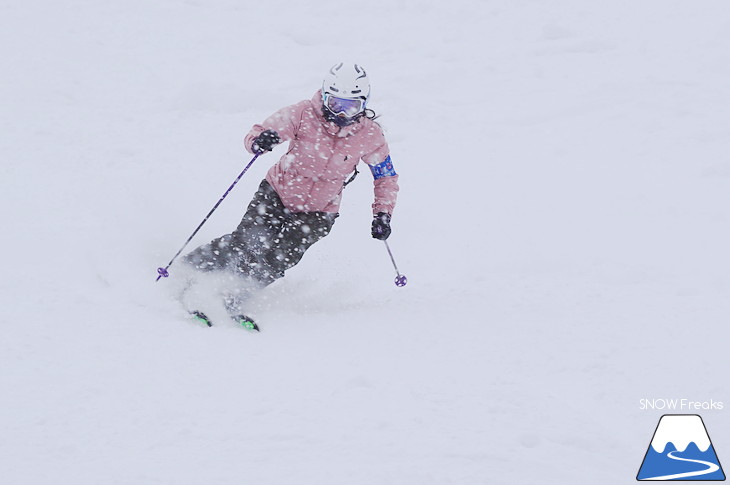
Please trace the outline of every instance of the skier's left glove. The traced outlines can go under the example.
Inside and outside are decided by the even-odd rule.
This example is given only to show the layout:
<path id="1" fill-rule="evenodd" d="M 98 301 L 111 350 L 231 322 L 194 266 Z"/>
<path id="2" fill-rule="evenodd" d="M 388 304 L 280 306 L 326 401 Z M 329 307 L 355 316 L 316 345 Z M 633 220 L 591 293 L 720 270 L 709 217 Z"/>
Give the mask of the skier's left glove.
<path id="1" fill-rule="evenodd" d="M 277 144 L 281 143 L 281 139 L 277 132 L 273 130 L 264 130 L 253 142 L 251 148 L 254 153 L 259 154 L 263 154 L 264 152 L 271 151 Z"/>
<path id="2" fill-rule="evenodd" d="M 390 222 L 391 218 L 390 214 L 382 212 L 378 212 L 374 217 L 372 224 L 372 228 L 371 233 L 373 238 L 380 240 L 386 240 L 390 236 L 391 232 Z"/>

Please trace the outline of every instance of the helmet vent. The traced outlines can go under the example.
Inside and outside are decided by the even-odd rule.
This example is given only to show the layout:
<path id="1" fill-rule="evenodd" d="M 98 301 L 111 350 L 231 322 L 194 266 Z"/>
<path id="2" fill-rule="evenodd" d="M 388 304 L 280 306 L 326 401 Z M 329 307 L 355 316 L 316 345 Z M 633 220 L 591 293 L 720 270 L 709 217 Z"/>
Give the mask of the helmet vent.
<path id="1" fill-rule="evenodd" d="M 321 90 L 324 101 L 327 94 L 334 97 L 351 98 L 361 98 L 366 102 L 370 94 L 370 84 L 368 75 L 363 67 L 357 64 L 340 62 L 331 67 L 328 73 L 324 78 L 321 85 Z"/>

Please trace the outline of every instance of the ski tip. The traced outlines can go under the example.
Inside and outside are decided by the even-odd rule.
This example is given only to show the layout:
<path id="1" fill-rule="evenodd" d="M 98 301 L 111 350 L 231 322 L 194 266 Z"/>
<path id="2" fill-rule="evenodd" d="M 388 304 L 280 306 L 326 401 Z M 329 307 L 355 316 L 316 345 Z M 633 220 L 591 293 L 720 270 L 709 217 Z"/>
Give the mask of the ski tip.
<path id="1" fill-rule="evenodd" d="M 237 315 L 232 317 L 234 321 L 247 330 L 252 331 L 260 332 L 260 329 L 256 322 L 251 318 L 245 315 Z"/>
<path id="2" fill-rule="evenodd" d="M 212 327 L 212 323 L 210 319 L 203 313 L 199 311 L 191 311 L 190 313 L 192 317 L 193 318 L 206 325 L 209 327 Z"/>

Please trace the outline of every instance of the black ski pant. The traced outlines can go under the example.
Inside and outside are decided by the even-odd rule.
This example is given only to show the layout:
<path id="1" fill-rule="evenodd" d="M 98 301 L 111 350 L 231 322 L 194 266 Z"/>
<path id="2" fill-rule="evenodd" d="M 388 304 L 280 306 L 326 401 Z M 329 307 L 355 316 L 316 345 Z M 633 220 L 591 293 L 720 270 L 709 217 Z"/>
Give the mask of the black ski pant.
<path id="1" fill-rule="evenodd" d="M 260 185 L 236 230 L 194 250 L 185 256 L 186 262 L 203 271 L 226 270 L 250 277 L 263 286 L 267 285 L 284 276 L 284 272 L 297 264 L 309 247 L 329 233 L 338 214 L 322 212 L 292 212 L 284 206 L 279 196 L 270 184 L 264 179 Z"/>

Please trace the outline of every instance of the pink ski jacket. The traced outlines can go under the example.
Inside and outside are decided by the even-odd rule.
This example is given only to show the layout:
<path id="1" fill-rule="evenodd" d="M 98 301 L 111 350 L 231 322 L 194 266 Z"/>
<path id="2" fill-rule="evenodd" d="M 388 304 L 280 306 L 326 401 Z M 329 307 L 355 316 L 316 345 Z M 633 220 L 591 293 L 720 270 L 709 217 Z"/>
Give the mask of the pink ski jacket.
<path id="1" fill-rule="evenodd" d="M 389 149 L 381 128 L 376 122 L 364 117 L 360 121 L 341 128 L 334 123 L 326 120 L 322 113 L 322 96 L 319 90 L 312 98 L 281 109 L 261 123 L 254 126 L 245 138 L 245 146 L 249 153 L 256 137 L 265 130 L 275 130 L 283 140 L 289 141 L 288 152 L 267 172 L 266 179 L 274 188 L 287 208 L 295 212 L 321 211 L 331 213 L 338 212 L 345 181 L 362 159 L 373 172 L 375 200 L 372 206 L 374 215 L 380 212 L 392 214 L 396 201 L 398 189 L 398 177 L 390 160 Z"/>

